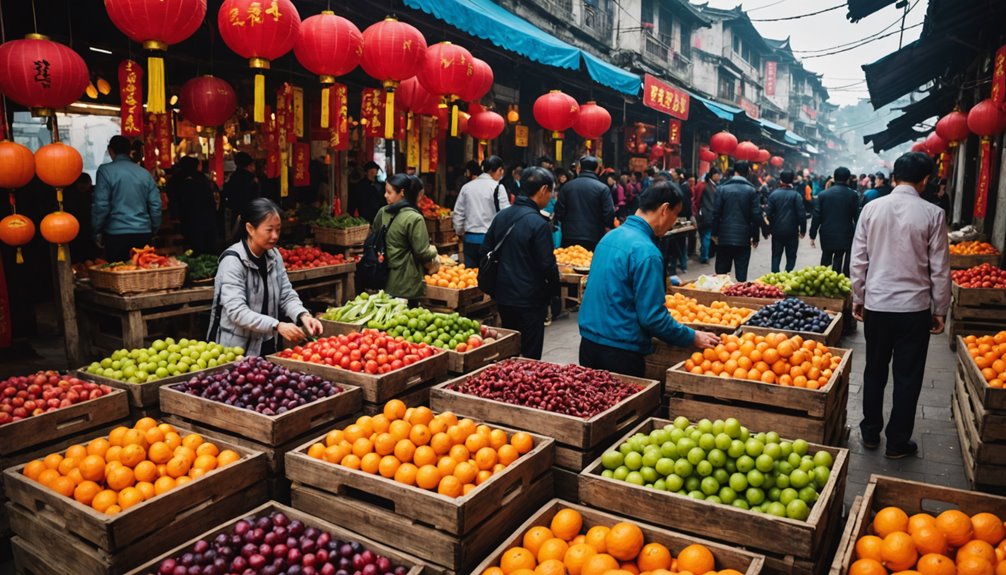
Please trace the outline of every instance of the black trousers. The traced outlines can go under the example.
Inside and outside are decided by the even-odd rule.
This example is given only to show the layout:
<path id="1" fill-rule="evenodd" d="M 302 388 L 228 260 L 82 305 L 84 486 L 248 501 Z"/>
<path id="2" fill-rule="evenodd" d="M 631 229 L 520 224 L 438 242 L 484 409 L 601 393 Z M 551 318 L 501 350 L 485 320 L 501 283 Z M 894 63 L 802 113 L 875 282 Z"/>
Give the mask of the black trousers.
<path id="1" fill-rule="evenodd" d="M 792 271 L 795 267 L 799 241 L 799 236 L 785 237 L 780 237 L 773 234 L 771 249 L 771 269 L 772 273 L 776 273 L 780 271 L 780 266 L 783 254 L 785 251 L 786 259 L 785 271 Z"/>
<path id="2" fill-rule="evenodd" d="M 904 449 L 913 432 L 918 399 L 921 390 L 927 356 L 932 317 L 929 311 L 905 313 L 879 312 L 866 310 L 864 317 L 864 332 L 866 340 L 866 360 L 864 372 L 863 399 L 863 419 L 860 426 L 863 437 L 869 440 L 878 440 L 884 425 L 883 402 L 889 371 L 889 366 L 893 357 L 893 398 L 890 418 L 886 427 L 887 449 L 895 451 Z"/>
<path id="3" fill-rule="evenodd" d="M 582 240 L 563 237 L 561 243 L 561 247 L 569 247 L 575 245 L 579 245 L 592 252 L 596 250 L 596 247 L 599 241 Z"/>
<path id="4" fill-rule="evenodd" d="M 851 253 L 849 248 L 835 249 L 824 249 L 822 245 L 822 254 L 821 265 L 830 266 L 835 272 L 843 273 L 846 277 L 850 277 L 850 265 Z"/>
<path id="5" fill-rule="evenodd" d="M 718 274 L 728 274 L 733 266 L 735 272 L 735 277 L 738 282 L 746 282 L 751 253 L 751 246 L 734 246 L 722 245 L 718 245 L 715 261 L 715 272 Z"/>
<path id="6" fill-rule="evenodd" d="M 579 352 L 579 363 L 586 367 L 614 372 L 637 377 L 643 377 L 645 370 L 645 357 L 642 353 L 633 352 L 596 343 L 581 337 Z"/>
<path id="7" fill-rule="evenodd" d="M 143 234 L 126 234 L 116 235 L 108 234 L 103 236 L 106 257 L 109 262 L 128 261 L 131 256 L 130 250 L 133 248 L 141 248 L 151 243 L 152 234 L 147 233 Z"/>
<path id="8" fill-rule="evenodd" d="M 548 306 L 528 308 L 498 305 L 502 327 L 520 332 L 521 336 L 521 356 L 533 359 L 541 359 L 543 347 L 544 333 L 544 323 Z"/>

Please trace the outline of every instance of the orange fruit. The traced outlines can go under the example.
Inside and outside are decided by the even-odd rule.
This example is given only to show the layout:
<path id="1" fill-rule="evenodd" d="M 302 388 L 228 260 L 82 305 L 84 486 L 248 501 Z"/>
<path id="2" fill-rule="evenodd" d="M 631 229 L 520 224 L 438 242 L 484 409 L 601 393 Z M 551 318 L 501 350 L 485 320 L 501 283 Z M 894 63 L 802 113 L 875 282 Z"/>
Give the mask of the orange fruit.
<path id="1" fill-rule="evenodd" d="M 565 567 L 561 560 L 552 559 L 539 564 L 534 570 L 534 575 L 565 575 L 566 571 Z"/>
<path id="2" fill-rule="evenodd" d="M 511 438 L 511 445 L 516 449 L 518 453 L 522 455 L 529 452 L 533 447 L 533 439 L 531 435 L 525 432 L 516 432 Z"/>
<path id="3" fill-rule="evenodd" d="M 109 434 L 108 440 L 110 446 L 119 446 L 123 445 L 123 437 L 126 432 L 130 430 L 128 427 L 120 426 L 113 429 Z"/>
<path id="4" fill-rule="evenodd" d="M 361 459 L 360 469 L 366 473 L 378 474 L 380 462 L 382 458 L 379 454 L 372 452 L 364 455 Z"/>
<path id="5" fill-rule="evenodd" d="M 195 433 L 187 435 L 182 439 L 182 445 L 189 448 L 193 450 L 197 449 L 199 446 L 203 444 L 204 440 L 201 435 Z"/>
<path id="6" fill-rule="evenodd" d="M 347 455 L 351 453 L 351 447 L 344 445 L 333 445 L 325 448 L 322 458 L 328 462 L 338 464 Z M 219 456 L 218 458 L 218 465 L 219 463 Z"/>
<path id="7" fill-rule="evenodd" d="M 176 487 L 180 487 L 183 485 L 192 481 L 192 478 L 191 478 L 187 476 L 182 476 L 177 478 L 176 479 Z"/>
<path id="8" fill-rule="evenodd" d="M 415 446 L 422 446 L 426 445 L 430 442 L 432 435 L 428 427 L 424 424 L 415 424 L 410 431 L 409 438 Z"/>
<path id="9" fill-rule="evenodd" d="M 230 464 L 235 462 L 241 459 L 240 455 L 232 450 L 226 449 L 221 451 L 217 457 L 218 467 L 223 467 Z"/>
<path id="10" fill-rule="evenodd" d="M 135 478 L 133 470 L 124 466 L 120 466 L 106 472 L 106 483 L 109 488 L 115 491 L 120 491 L 134 484 Z"/>
<path id="11" fill-rule="evenodd" d="M 592 546 L 600 553 L 605 553 L 607 549 L 605 540 L 611 528 L 603 525 L 595 525 L 589 529 L 585 535 L 585 543 L 586 543 Z"/>
<path id="12" fill-rule="evenodd" d="M 476 452 L 475 459 L 477 467 L 481 470 L 490 470 L 495 466 L 498 461 L 498 456 L 496 451 L 491 447 L 483 447 Z"/>
<path id="13" fill-rule="evenodd" d="M 143 494 L 135 487 L 127 487 L 119 492 L 117 500 L 119 507 L 124 510 L 143 502 L 144 501 Z"/>
<path id="14" fill-rule="evenodd" d="M 341 460 L 339 464 L 345 467 L 352 469 L 360 469 L 361 465 L 361 459 L 353 453 L 349 453 Z"/>
<path id="15" fill-rule="evenodd" d="M 936 519 L 936 526 L 946 537 L 947 543 L 954 547 L 959 547 L 965 544 L 972 538 L 973 532 L 973 526 L 970 517 L 964 513 L 958 510 L 948 510 L 939 514 Z"/>
<path id="16" fill-rule="evenodd" d="M 169 476 L 161 476 L 154 483 L 154 487 L 155 495 L 160 495 L 173 489 L 176 485 L 175 479 Z"/>
<path id="17" fill-rule="evenodd" d="M 417 447 L 413 455 L 413 463 L 419 467 L 427 465 L 436 465 L 438 457 L 433 448 L 427 445 L 423 445 L 418 447 Z"/>
<path id="18" fill-rule="evenodd" d="M 111 505 L 117 505 L 117 500 L 118 494 L 114 491 L 106 489 L 96 493 L 91 502 L 91 505 L 96 511 L 104 513 Z"/>
<path id="19" fill-rule="evenodd" d="M 401 439 L 396 444 L 394 450 L 394 454 L 401 462 L 409 462 L 413 461 L 415 450 L 415 445 L 408 439 Z"/>
<path id="20" fill-rule="evenodd" d="M 343 430 L 337 429 L 331 431 L 326 435 L 325 442 L 326 447 L 336 445 L 342 442 L 345 438 L 345 434 Z"/>
<path id="21" fill-rule="evenodd" d="M 158 441 L 163 441 L 165 434 L 159 427 L 153 427 L 145 431 L 144 436 L 148 445 Z"/>
<path id="22" fill-rule="evenodd" d="M 985 559 L 976 555 L 968 555 L 962 559 L 959 559 L 956 564 L 957 571 L 957 575 L 994 575 L 995 569 L 992 564 Z"/>
<path id="23" fill-rule="evenodd" d="M 410 423 L 413 425 L 428 425 L 435 415 L 430 408 L 424 406 L 420 406 L 415 408 L 410 419 Z"/>
<path id="24" fill-rule="evenodd" d="M 70 458 L 74 459 L 78 461 L 83 459 L 87 454 L 86 447 L 78 444 L 69 447 L 64 454 L 64 458 Z"/>
<path id="25" fill-rule="evenodd" d="M 131 444 L 123 447 L 120 457 L 120 462 L 127 467 L 133 468 L 138 464 L 146 459 L 146 450 L 138 444 Z"/>
<path id="26" fill-rule="evenodd" d="M 201 477 L 207 473 L 205 469 L 193 467 L 188 471 L 187 477 L 191 479 L 197 479 Z"/>
<path id="27" fill-rule="evenodd" d="M 203 443 L 196 448 L 196 455 L 199 456 L 206 455 L 210 455 L 214 457 L 218 456 L 220 452 L 219 448 L 213 443 Z"/>
<path id="28" fill-rule="evenodd" d="M 913 515 L 909 519 L 908 526 L 906 530 L 909 534 L 914 534 L 915 531 L 924 526 L 935 526 L 935 518 L 931 515 L 927 513 L 918 513 Z"/>
<path id="29" fill-rule="evenodd" d="M 956 561 L 959 562 L 964 558 L 971 555 L 981 557 L 994 566 L 997 562 L 994 546 L 985 541 L 977 539 L 970 541 L 958 549 L 956 555 Z"/>
<path id="30" fill-rule="evenodd" d="M 385 432 L 377 435 L 374 441 L 374 449 L 377 454 L 383 456 L 391 454 L 394 452 L 396 441 L 390 433 Z"/>
<path id="31" fill-rule="evenodd" d="M 582 525 L 582 517 L 578 511 L 569 508 L 558 511 L 551 521 L 550 529 L 554 536 L 564 540 L 569 541 L 581 533 Z"/>
<path id="32" fill-rule="evenodd" d="M 450 474 L 443 475 L 443 473 L 436 491 L 441 494 L 450 497 L 460 497 L 463 493 L 463 486 L 457 478 Z"/>
<path id="33" fill-rule="evenodd" d="M 889 534 L 897 531 L 908 532 L 909 519 L 906 513 L 902 509 L 895 507 L 886 507 L 878 512 L 874 518 L 873 523 L 874 533 L 881 538 L 885 538 Z"/>
<path id="34" fill-rule="evenodd" d="M 611 527 L 605 539 L 607 553 L 621 561 L 627 561 L 635 559 L 644 545 L 644 537 L 639 527 L 633 523 L 625 522 L 620 522 Z M 696 551 L 691 548 L 700 546 L 691 546 L 684 549 L 679 556 L 679 564 L 682 557 L 688 558 L 696 556 Z M 690 569 L 686 566 L 681 566 L 681 570 L 690 570 L 694 573 L 704 573 L 713 569 L 711 560 L 708 568 L 700 571 Z"/>
<path id="35" fill-rule="evenodd" d="M 22 471 L 22 473 L 30 479 L 37 480 L 39 474 L 47 468 L 42 460 L 33 460 L 25 465 Z"/>
<path id="36" fill-rule="evenodd" d="M 166 432 L 165 435 L 164 443 L 168 445 L 168 446 L 172 451 L 183 443 L 180 435 L 176 432 Z"/>
<path id="37" fill-rule="evenodd" d="M 567 541 L 557 537 L 553 537 L 541 543 L 536 555 L 538 563 L 553 559 L 562 560 L 569 548 Z"/>
<path id="38" fill-rule="evenodd" d="M 352 449 L 353 454 L 360 458 L 373 451 L 373 442 L 369 439 L 364 437 L 360 437 L 353 442 Z"/>
<path id="39" fill-rule="evenodd" d="M 589 556 L 581 567 L 580 575 L 604 575 L 613 570 L 618 570 L 620 566 L 619 562 L 613 557 L 605 553 L 599 553 Z"/>
<path id="40" fill-rule="evenodd" d="M 1006 527 L 997 515 L 990 513 L 979 513 L 971 517 L 974 535 L 974 538 L 984 541 L 992 545 L 998 545 L 1006 536 Z"/>
<path id="41" fill-rule="evenodd" d="M 314 443 L 308 448 L 307 455 L 312 458 L 318 459 L 322 459 L 325 451 L 326 447 L 323 443 Z"/>
<path id="42" fill-rule="evenodd" d="M 147 482 L 137 482 L 134 487 L 139 490 L 143 497 L 144 501 L 155 497 L 156 493 L 153 483 Z"/>
<path id="43" fill-rule="evenodd" d="M 155 464 L 148 460 L 143 460 L 133 468 L 134 474 L 136 480 L 142 482 L 152 482 L 156 480 L 158 476 L 157 468 Z"/>
<path id="44" fill-rule="evenodd" d="M 394 478 L 398 482 L 410 485 L 415 485 L 416 482 L 418 469 L 412 463 L 402 463 L 396 472 Z"/>
<path id="45" fill-rule="evenodd" d="M 378 465 L 378 472 L 381 476 L 389 479 L 394 477 L 401 463 L 398 459 L 391 455 L 387 455 L 382 457 Z"/>
<path id="46" fill-rule="evenodd" d="M 918 558 L 918 554 L 914 543 L 911 536 L 904 532 L 900 531 L 895 531 L 884 537 L 881 546 L 881 554 L 885 567 L 891 571 L 900 571 L 908 569 L 914 566 Z"/>
<path id="47" fill-rule="evenodd" d="M 488 470 L 480 470 L 477 474 L 475 484 L 480 485 L 492 477 L 492 472 Z"/>
<path id="48" fill-rule="evenodd" d="M 474 483 L 476 479 L 478 471 L 476 466 L 466 461 L 464 461 L 457 464 L 454 470 L 454 476 L 457 477 L 462 484 Z"/>
<path id="49" fill-rule="evenodd" d="M 105 512 L 108 515 L 115 515 L 121 512 L 123 508 L 117 504 L 113 504 L 106 509 Z"/>
<path id="50" fill-rule="evenodd" d="M 880 548 L 883 540 L 879 537 L 874 535 L 867 535 L 858 539 L 855 546 L 856 556 L 857 559 L 870 558 L 881 562 Z"/>
<path id="51" fill-rule="evenodd" d="M 406 406 L 404 402 L 398 399 L 392 399 L 386 403 L 383 409 L 383 414 L 389 421 L 393 421 L 401 419 L 405 416 Z"/>
<path id="52" fill-rule="evenodd" d="M 445 455 L 440 457 L 437 463 L 437 466 L 440 471 L 442 475 L 453 475 L 457 465 L 456 461 L 448 456 Z"/>
<path id="53" fill-rule="evenodd" d="M 100 482 L 104 481 L 105 473 L 105 461 L 101 456 L 95 455 L 88 455 L 82 460 L 78 466 L 83 479 L 95 482 Z"/>
<path id="54" fill-rule="evenodd" d="M 936 553 L 929 553 L 922 556 L 918 561 L 916 565 L 916 570 L 922 575 L 956 575 L 956 567 L 953 561 L 948 557 L 944 555 Z"/>
<path id="55" fill-rule="evenodd" d="M 388 432 L 392 435 L 396 442 L 409 437 L 411 430 L 411 424 L 404 420 L 395 420 L 390 424 Z"/>
<path id="56" fill-rule="evenodd" d="M 110 446 L 109 441 L 104 438 L 97 438 L 88 443 L 87 448 L 87 455 L 97 455 L 103 457 Z"/>
<path id="57" fill-rule="evenodd" d="M 948 547 L 945 535 L 937 529 L 935 524 L 923 526 L 917 529 L 911 536 L 919 554 L 946 554 Z"/>
<path id="58" fill-rule="evenodd" d="M 77 501 L 85 505 L 91 505 L 94 498 L 102 489 L 98 484 L 93 481 L 84 480 L 74 488 L 73 496 Z"/>
<path id="59" fill-rule="evenodd" d="M 172 457 L 166 464 L 167 475 L 176 479 L 187 474 L 191 466 L 185 459 L 178 457 Z"/>
<path id="60" fill-rule="evenodd" d="M 637 565 L 641 571 L 651 571 L 655 569 L 669 569 L 672 559 L 671 554 L 667 547 L 659 543 L 650 543 L 643 546 L 636 559 Z"/>
<path id="61" fill-rule="evenodd" d="M 996 565 L 994 573 L 996 575 L 1006 575 L 1006 560 L 1002 560 Z"/>
<path id="62" fill-rule="evenodd" d="M 48 486 L 54 479 L 61 477 L 60 473 L 55 469 L 49 469 L 47 468 L 40 473 L 37 480 L 40 484 Z"/>
<path id="63" fill-rule="evenodd" d="M 441 476 L 439 471 L 435 465 L 428 464 L 421 467 L 419 469 L 416 476 L 416 485 L 420 487 L 420 488 L 432 490 L 437 488 L 440 482 Z"/>
<path id="64" fill-rule="evenodd" d="M 152 462 L 156 464 L 166 463 L 171 458 L 173 449 L 168 446 L 166 442 L 157 442 L 150 445 L 147 455 Z"/>
<path id="65" fill-rule="evenodd" d="M 146 448 L 147 446 L 145 432 L 135 429 L 130 429 L 123 434 L 122 439 L 122 447 L 125 447 L 129 445 L 137 445 Z"/>
<path id="66" fill-rule="evenodd" d="M 500 560 L 500 567 L 502 572 L 507 575 L 521 569 L 532 569 L 537 565 L 534 557 L 528 550 L 521 547 L 515 547 L 505 551 Z"/>
<path id="67" fill-rule="evenodd" d="M 488 446 L 489 440 L 483 435 L 477 433 L 473 433 L 466 438 L 464 442 L 465 447 L 473 454 L 483 448 Z"/>
<path id="68" fill-rule="evenodd" d="M 217 457 L 207 454 L 203 455 L 198 455 L 192 465 L 193 467 L 203 469 L 208 472 L 216 468 L 218 464 Z"/>
<path id="69" fill-rule="evenodd" d="M 157 421 L 149 417 L 145 417 L 138 420 L 134 425 L 134 429 L 142 431 L 146 431 L 157 426 Z"/>
<path id="70" fill-rule="evenodd" d="M 45 457 L 43 461 L 47 468 L 53 470 L 57 470 L 59 466 L 63 459 L 63 456 L 57 453 L 53 453 Z"/>
<path id="71" fill-rule="evenodd" d="M 55 477 L 48 485 L 49 488 L 66 497 L 73 497 L 74 495 L 76 485 L 73 480 L 68 477 Z"/>
<path id="72" fill-rule="evenodd" d="M 522 540 L 523 547 L 531 552 L 536 557 L 541 546 L 544 542 L 554 537 L 554 535 L 551 530 L 544 526 L 534 526 L 525 533 Z"/>
<path id="73" fill-rule="evenodd" d="M 490 435 L 490 445 L 493 449 L 498 450 L 503 446 L 509 444 L 509 439 L 505 431 L 498 429 L 492 429 Z"/>
<path id="74" fill-rule="evenodd" d="M 452 446 L 450 438 L 445 432 L 440 432 L 433 435 L 430 440 L 429 445 L 437 455 L 443 455 L 448 453 Z"/>
<path id="75" fill-rule="evenodd" d="M 459 463 L 463 462 L 467 462 L 470 458 L 470 453 L 468 449 L 462 444 L 457 444 L 452 446 L 449 452 L 449 456 L 454 459 Z"/>
<path id="76" fill-rule="evenodd" d="M 849 569 L 848 575 L 887 575 L 888 572 L 880 562 L 873 559 L 859 559 L 852 564 Z"/>
<path id="77" fill-rule="evenodd" d="M 79 468 L 74 468 L 65 476 L 71 479 L 74 483 L 76 485 L 85 480 L 84 479 Z"/>
<path id="78" fill-rule="evenodd" d="M 589 545 L 583 543 L 570 546 L 565 555 L 563 561 L 570 575 L 580 575 L 583 567 L 587 561 L 591 557 L 597 554 L 596 550 Z"/>
<path id="79" fill-rule="evenodd" d="M 488 568 L 484 571 L 483 571 L 481 575 L 504 575 L 503 570 L 498 567 L 494 566 Z"/>

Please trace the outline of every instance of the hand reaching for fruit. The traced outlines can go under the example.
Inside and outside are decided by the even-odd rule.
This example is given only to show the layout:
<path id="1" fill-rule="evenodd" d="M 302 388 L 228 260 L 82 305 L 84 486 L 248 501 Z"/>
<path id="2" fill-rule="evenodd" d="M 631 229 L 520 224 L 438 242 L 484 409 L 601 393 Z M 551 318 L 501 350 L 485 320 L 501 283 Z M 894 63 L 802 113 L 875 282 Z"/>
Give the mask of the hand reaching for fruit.
<path id="1" fill-rule="evenodd" d="M 720 340 L 719 336 L 709 332 L 699 331 L 695 331 L 694 344 L 695 347 L 701 349 L 713 348 L 719 344 Z"/>

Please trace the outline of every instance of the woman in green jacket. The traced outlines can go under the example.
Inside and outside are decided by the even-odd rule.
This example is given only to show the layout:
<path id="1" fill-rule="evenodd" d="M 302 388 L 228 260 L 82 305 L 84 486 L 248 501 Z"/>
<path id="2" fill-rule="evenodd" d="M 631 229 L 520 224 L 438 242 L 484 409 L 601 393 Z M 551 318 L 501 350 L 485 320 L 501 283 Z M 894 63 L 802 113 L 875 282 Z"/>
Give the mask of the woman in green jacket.
<path id="1" fill-rule="evenodd" d="M 418 177 L 400 173 L 389 178 L 385 186 L 385 198 L 388 204 L 379 210 L 372 225 L 373 231 L 387 225 L 385 256 L 390 270 L 385 291 L 393 296 L 416 301 L 425 295 L 424 269 L 429 273 L 435 273 L 439 268 L 436 247 L 431 243 L 424 218 L 416 206 L 423 192 L 423 183 Z"/>

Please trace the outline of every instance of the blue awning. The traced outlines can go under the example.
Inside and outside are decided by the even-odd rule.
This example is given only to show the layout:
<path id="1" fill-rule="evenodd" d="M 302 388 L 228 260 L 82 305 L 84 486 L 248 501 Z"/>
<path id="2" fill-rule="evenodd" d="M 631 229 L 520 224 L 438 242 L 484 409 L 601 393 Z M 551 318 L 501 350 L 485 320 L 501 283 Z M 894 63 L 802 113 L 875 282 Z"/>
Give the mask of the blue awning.
<path id="1" fill-rule="evenodd" d="M 772 131 L 781 133 L 787 130 L 785 127 L 764 119 L 758 119 L 759 124 L 763 127 Z"/>
<path id="2" fill-rule="evenodd" d="M 533 61 L 550 66 L 572 70 L 581 70 L 581 56 L 589 75 L 598 83 L 630 95 L 638 95 L 641 85 L 641 77 L 610 64 L 555 37 L 489 0 L 404 0 L 405 4 L 411 8 L 423 11 L 473 36 L 490 41 L 494 45 L 517 53 Z"/>
<path id="3" fill-rule="evenodd" d="M 785 140 L 789 143 L 794 145 L 802 143 L 806 141 L 806 139 L 798 135 L 791 131 L 787 130 L 785 134 Z"/>
<path id="4" fill-rule="evenodd" d="M 737 107 L 732 106 L 713 101 L 697 95 L 693 92 L 688 91 L 691 97 L 703 104 L 705 108 L 719 118 L 728 121 L 733 121 L 738 114 L 745 115 L 742 109 Z"/>

